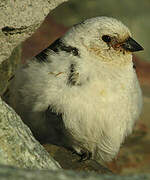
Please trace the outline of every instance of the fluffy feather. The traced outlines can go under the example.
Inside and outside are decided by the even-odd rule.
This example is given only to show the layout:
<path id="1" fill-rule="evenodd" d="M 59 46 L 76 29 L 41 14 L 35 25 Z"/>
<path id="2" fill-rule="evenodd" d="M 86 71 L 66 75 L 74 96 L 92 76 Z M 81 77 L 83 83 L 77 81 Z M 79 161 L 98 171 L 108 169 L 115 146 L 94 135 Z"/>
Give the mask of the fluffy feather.
<path id="1" fill-rule="evenodd" d="M 125 52 L 121 49 L 116 49 L 102 40 L 102 35 L 109 35 L 119 43 L 125 41 L 131 34 L 128 28 L 119 21 L 115 19 L 106 17 L 97 17 L 85 21 L 75 26 L 67 32 L 65 36 L 60 39 L 61 45 L 57 46 L 57 51 L 55 52 L 49 48 L 45 51 L 46 55 L 46 61 L 41 63 L 35 57 L 26 65 L 18 69 L 11 85 L 10 90 L 10 97 L 8 102 L 31 128 L 35 136 L 39 139 L 42 137 L 52 143 L 75 149 L 79 153 L 86 150 L 92 153 L 92 158 L 109 161 L 116 156 L 122 143 L 127 135 L 131 133 L 135 122 L 138 118 L 141 111 L 142 103 L 142 97 L 141 92 L 135 71 L 133 67 L 131 52 L 127 51 Z M 78 54 L 73 54 L 70 47 L 70 52 L 60 46 L 73 47 L 78 50 Z M 50 112 L 48 109 L 50 106 Z M 48 111 L 48 117 L 46 114 Z"/>

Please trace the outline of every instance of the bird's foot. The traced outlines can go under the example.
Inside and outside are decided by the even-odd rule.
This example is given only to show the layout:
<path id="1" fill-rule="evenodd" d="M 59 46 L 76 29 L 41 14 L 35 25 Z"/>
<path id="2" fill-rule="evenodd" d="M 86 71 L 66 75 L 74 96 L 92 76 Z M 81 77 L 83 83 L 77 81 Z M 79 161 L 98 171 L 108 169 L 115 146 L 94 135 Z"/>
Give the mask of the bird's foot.
<path id="1" fill-rule="evenodd" d="M 81 154 L 79 154 L 80 158 L 79 162 L 86 161 L 86 160 L 90 160 L 92 156 L 92 153 L 86 150 L 87 151 L 81 150 Z"/>
<path id="2" fill-rule="evenodd" d="M 80 156 L 79 162 L 81 162 L 91 159 L 92 155 L 92 153 L 88 151 L 88 150 L 84 148 L 80 149 L 81 148 L 75 148 L 72 152 L 72 154 L 78 154 L 76 155 Z"/>

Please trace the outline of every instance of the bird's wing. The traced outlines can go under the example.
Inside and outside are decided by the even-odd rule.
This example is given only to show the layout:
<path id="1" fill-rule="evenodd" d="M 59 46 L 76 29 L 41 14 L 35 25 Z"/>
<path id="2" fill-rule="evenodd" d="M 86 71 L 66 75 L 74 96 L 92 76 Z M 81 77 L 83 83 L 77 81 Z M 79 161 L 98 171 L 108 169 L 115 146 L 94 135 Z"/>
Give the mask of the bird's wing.
<path id="1" fill-rule="evenodd" d="M 48 56 L 48 52 L 52 51 L 56 53 L 59 53 L 60 51 L 64 51 L 68 53 L 72 53 L 74 56 L 78 56 L 79 54 L 78 49 L 69 45 L 66 45 L 60 38 L 58 39 L 52 43 L 52 44 L 42 51 L 37 55 L 35 56 L 38 61 L 41 62 L 46 61 Z"/>

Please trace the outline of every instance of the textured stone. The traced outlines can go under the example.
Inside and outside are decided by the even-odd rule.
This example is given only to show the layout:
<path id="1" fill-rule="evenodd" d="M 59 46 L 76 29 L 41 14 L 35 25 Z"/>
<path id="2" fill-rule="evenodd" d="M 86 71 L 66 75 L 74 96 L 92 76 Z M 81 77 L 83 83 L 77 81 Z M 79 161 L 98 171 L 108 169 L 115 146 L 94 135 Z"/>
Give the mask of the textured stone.
<path id="1" fill-rule="evenodd" d="M 0 15 L 1 16 L 0 23 L 0 28 L 6 27 L 7 26 L 13 28 L 20 28 L 32 26 L 33 24 L 37 24 L 42 21 L 47 14 L 53 9 L 63 2 L 62 0 L 29 0 L 25 1 L 15 0 L 1 0 L 0 3 L 0 10 L 1 8 Z"/>
<path id="2" fill-rule="evenodd" d="M 40 144 L 40 143 L 36 141 L 32 135 L 32 134 L 28 127 L 24 124 L 16 113 L 7 105 L 1 100 L 0 101 L 0 164 L 11 165 L 22 168 L 29 168 L 34 169 L 32 168 L 43 169 L 59 169 L 59 164 L 52 158 L 50 156 L 44 149 Z"/>
<path id="3" fill-rule="evenodd" d="M 18 51 L 14 54 L 18 53 L 18 58 L 16 59 L 10 59 L 9 56 L 10 56 L 13 49 L 20 43 L 33 34 L 33 33 L 40 25 L 43 21 L 47 14 L 61 3 L 62 3 L 68 0 L 29 0 L 25 1 L 15 0 L 0 0 L 0 48 L 1 46 L 0 53 L 0 88 L 0 95 L 2 95 L 8 85 L 8 81 L 11 76 L 16 68 L 16 64 L 15 60 L 17 60 L 17 64 L 20 60 L 20 55 L 21 49 L 17 50 Z M 4 62 L 3 64 L 1 63 Z"/>
<path id="4" fill-rule="evenodd" d="M 32 34 L 39 26 L 44 19 L 47 14 L 58 5 L 67 0 L 29 0 L 25 1 L 15 0 L 0 0 L 0 30 L 1 28 L 0 37 L 0 47 L 2 47 L 1 51 L 0 52 L 0 62 L 5 59 L 9 56 L 13 48 L 19 43 L 24 40 Z"/>
<path id="5" fill-rule="evenodd" d="M 86 161 L 80 162 L 80 158 L 77 154 L 73 153 L 62 147 L 54 146 L 56 145 L 47 144 L 43 146 L 45 147 L 45 148 L 58 163 L 59 161 L 59 163 L 63 169 L 72 170 L 80 171 L 84 171 L 89 172 L 89 171 L 96 172 L 100 174 L 113 174 L 109 169 L 103 166 L 94 160 L 91 159 Z"/>
<path id="6" fill-rule="evenodd" d="M 5 93 L 5 89 L 6 90 L 9 83 L 9 81 L 14 73 L 18 65 L 19 63 L 20 65 L 21 54 L 22 50 L 21 45 L 20 45 L 16 47 L 11 54 L 11 56 L 7 59 L 5 61 L 1 62 L 0 67 L 0 95 L 1 97 L 4 91 Z"/>
<path id="7" fill-rule="evenodd" d="M 16 168 L 5 166 L 0 165 L 0 179 L 3 180 L 43 180 L 43 179 L 46 180 L 149 180 L 150 178 L 150 174 L 140 175 L 125 176 L 109 175 L 101 175 L 94 173 L 82 172 L 78 173 L 73 171 L 67 171 L 59 170 L 61 171 L 56 171 L 48 170 L 50 171 L 42 170 L 27 170 Z"/>

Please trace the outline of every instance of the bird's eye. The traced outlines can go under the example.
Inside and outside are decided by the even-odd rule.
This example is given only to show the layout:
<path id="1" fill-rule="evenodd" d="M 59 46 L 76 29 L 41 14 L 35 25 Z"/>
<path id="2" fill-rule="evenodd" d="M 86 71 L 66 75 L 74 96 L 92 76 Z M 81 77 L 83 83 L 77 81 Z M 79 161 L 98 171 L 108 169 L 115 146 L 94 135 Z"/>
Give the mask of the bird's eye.
<path id="1" fill-rule="evenodd" d="M 111 42 L 111 37 L 107 35 L 103 35 L 102 38 L 103 41 L 107 43 Z"/>

